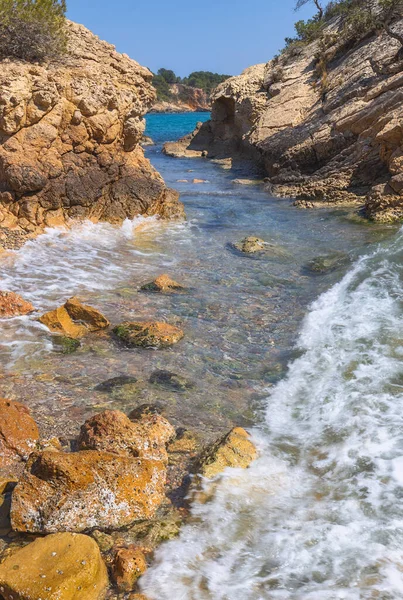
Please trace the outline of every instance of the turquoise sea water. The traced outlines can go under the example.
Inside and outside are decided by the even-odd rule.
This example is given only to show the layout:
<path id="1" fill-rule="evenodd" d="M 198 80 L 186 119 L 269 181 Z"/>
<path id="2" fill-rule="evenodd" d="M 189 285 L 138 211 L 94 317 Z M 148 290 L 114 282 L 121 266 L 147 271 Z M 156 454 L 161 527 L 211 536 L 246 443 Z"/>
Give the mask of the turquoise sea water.
<path id="1" fill-rule="evenodd" d="M 146 120 L 147 126 L 145 134 L 153 139 L 154 143 L 162 143 L 166 141 L 174 141 L 194 130 L 197 122 L 206 122 L 210 117 L 210 113 L 204 112 L 197 112 L 193 113 L 167 114 L 150 114 L 146 116 Z"/>

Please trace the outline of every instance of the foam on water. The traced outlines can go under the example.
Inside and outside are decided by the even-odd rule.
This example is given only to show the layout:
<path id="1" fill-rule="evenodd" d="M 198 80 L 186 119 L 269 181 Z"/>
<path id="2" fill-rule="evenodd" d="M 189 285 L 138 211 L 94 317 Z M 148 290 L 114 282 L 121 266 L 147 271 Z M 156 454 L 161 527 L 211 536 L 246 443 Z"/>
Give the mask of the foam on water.
<path id="1" fill-rule="evenodd" d="M 403 237 L 401 233 L 394 242 L 359 261 L 347 275 L 314 303 L 304 322 L 298 343 L 301 356 L 290 365 L 287 377 L 269 393 L 264 423 L 254 434 L 261 451 L 261 457 L 246 471 L 230 470 L 222 476 L 214 499 L 203 505 L 194 505 L 192 522 L 184 527 L 179 538 L 164 545 L 158 552 L 154 565 L 142 579 L 142 590 L 154 600 L 326 600 L 401 599 L 403 595 L 403 372 L 402 351 L 403 329 L 402 309 Z"/>

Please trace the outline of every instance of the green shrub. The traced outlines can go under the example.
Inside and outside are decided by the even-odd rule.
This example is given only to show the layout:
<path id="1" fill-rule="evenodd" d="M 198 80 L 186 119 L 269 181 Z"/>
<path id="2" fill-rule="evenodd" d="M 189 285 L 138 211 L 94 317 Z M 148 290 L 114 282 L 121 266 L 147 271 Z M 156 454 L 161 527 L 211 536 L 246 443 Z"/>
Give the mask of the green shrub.
<path id="1" fill-rule="evenodd" d="M 0 0 L 0 59 L 11 57 L 17 58 L 31 62 L 40 62 L 60 56 L 66 49 L 67 42 L 65 24 L 66 5 L 65 0 Z"/>

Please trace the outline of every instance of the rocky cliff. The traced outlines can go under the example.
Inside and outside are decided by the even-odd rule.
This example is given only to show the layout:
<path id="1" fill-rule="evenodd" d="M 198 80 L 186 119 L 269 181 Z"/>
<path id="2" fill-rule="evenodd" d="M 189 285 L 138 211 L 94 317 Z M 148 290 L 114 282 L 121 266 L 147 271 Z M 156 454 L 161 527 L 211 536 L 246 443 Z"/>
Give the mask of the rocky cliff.
<path id="1" fill-rule="evenodd" d="M 197 112 L 206 112 L 211 110 L 211 100 L 204 90 L 183 84 L 172 84 L 169 86 L 171 99 L 168 101 L 157 101 L 152 107 L 150 111 L 152 113 L 156 113 Z"/>
<path id="2" fill-rule="evenodd" d="M 298 205 L 308 207 L 325 203 L 351 203 L 363 208 L 368 217 L 384 222 L 403 218 L 403 54 L 400 42 L 385 31 L 367 35 L 361 41 L 341 39 L 342 23 L 336 17 L 321 40 L 285 53 L 270 62 L 252 67 L 220 85 L 214 95 L 211 121 L 201 127 L 193 136 L 182 143 L 182 148 L 167 145 L 167 153 L 206 151 L 210 157 L 249 157 L 267 177 L 267 190 L 275 195 L 295 198 Z M 391 27 L 392 33 L 403 34 L 403 20 L 396 20 Z"/>
<path id="3" fill-rule="evenodd" d="M 155 100 L 155 92 L 151 85 L 152 74 L 127 56 L 117 53 L 113 46 L 99 39 L 82 26 L 69 22 L 67 26 L 69 41 L 67 54 L 59 61 L 41 65 L 4 59 L 0 64 L 0 227 L 15 228 L 29 234 L 40 232 L 46 226 L 61 225 L 77 219 L 87 219 L 117 223 L 140 214 L 174 217 L 182 215 L 183 211 L 176 192 L 167 188 L 160 176 L 145 158 L 140 143 L 146 125 L 142 117 Z"/>

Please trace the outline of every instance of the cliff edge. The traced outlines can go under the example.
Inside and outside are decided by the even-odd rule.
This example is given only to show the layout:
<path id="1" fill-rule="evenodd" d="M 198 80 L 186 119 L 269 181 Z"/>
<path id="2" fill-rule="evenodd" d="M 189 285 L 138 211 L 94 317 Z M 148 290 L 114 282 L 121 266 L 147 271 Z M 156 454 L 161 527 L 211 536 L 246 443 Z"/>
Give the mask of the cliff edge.
<path id="1" fill-rule="evenodd" d="M 140 143 L 145 127 L 143 116 L 155 100 L 155 92 L 151 85 L 152 74 L 127 56 L 116 52 L 114 46 L 100 40 L 83 26 L 68 21 L 68 51 L 62 59 L 45 64 L 32 64 L 22 61 L 7 59 L 0 62 L 0 228 L 12 228 L 32 236 L 47 226 L 62 225 L 74 220 L 108 221 L 115 224 L 139 214 L 177 217 L 184 214 L 176 192 L 166 187 L 163 180 L 144 156 Z"/>
<path id="2" fill-rule="evenodd" d="M 390 28 L 396 37 L 384 31 L 368 35 L 359 41 L 341 39 L 342 21 L 336 17 L 330 23 L 322 39 L 292 50 L 265 64 L 257 65 L 222 83 L 214 93 L 211 120 L 180 144 L 167 144 L 166 152 L 173 155 L 203 153 L 215 158 L 242 156 L 252 160 L 266 177 L 268 191 L 277 196 L 297 198 L 296 204 L 305 207 L 326 203 L 348 203 L 363 207 L 367 216 L 375 220 L 385 222 L 403 218 L 403 52 L 399 37 L 403 36 L 403 19 L 396 20 Z"/>

